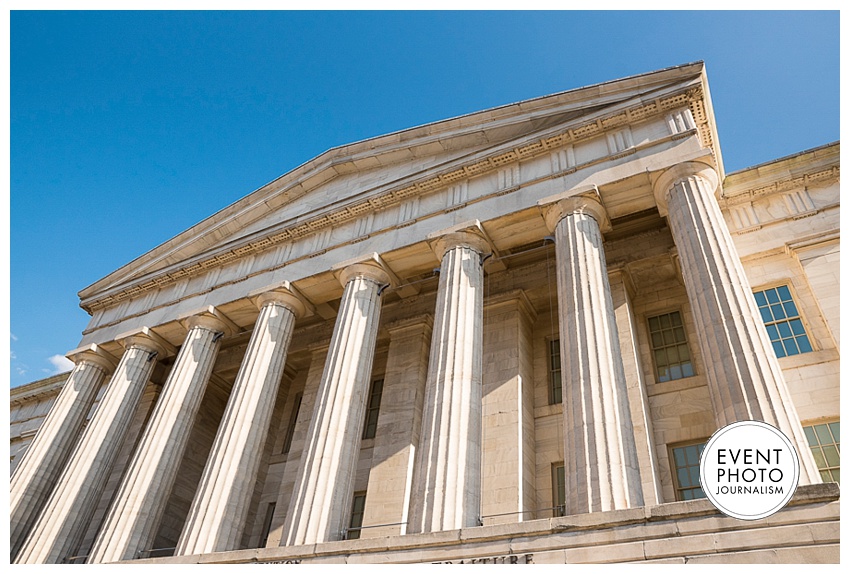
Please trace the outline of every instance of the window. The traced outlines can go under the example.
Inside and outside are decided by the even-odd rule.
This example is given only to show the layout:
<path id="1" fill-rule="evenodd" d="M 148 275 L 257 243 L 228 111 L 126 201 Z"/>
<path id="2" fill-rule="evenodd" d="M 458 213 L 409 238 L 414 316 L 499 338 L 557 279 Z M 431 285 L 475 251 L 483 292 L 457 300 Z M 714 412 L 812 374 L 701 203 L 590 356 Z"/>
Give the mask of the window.
<path id="1" fill-rule="evenodd" d="M 365 491 L 354 492 L 353 498 L 351 516 L 349 527 L 347 532 L 346 539 L 351 540 L 360 538 L 361 529 L 363 521 L 366 493 Z"/>
<path id="2" fill-rule="evenodd" d="M 680 312 L 677 311 L 649 318 L 649 328 L 656 370 L 657 382 L 666 382 L 683 378 L 694 376 L 694 372 Z"/>
<path id="3" fill-rule="evenodd" d="M 805 426 L 804 431 L 823 481 L 840 483 L 840 422 L 835 422 Z"/>
<path id="4" fill-rule="evenodd" d="M 706 442 L 699 443 L 672 447 L 671 451 L 674 470 L 673 474 L 677 500 L 688 500 L 706 497 L 700 485 L 699 472 L 700 457 L 705 447 Z"/>
<path id="5" fill-rule="evenodd" d="M 565 515 L 565 467 L 563 462 L 559 462 L 552 465 L 553 504 L 553 516 L 557 517 Z"/>
<path id="6" fill-rule="evenodd" d="M 268 504 L 266 513 L 263 524 L 263 528 L 261 534 L 259 546 L 260 548 L 264 548 L 266 545 L 270 531 L 272 521 L 274 513 L 277 503 L 273 502 Z"/>
<path id="7" fill-rule="evenodd" d="M 778 358 L 809 352 L 813 350 L 790 292 L 788 286 L 781 286 L 755 292 L 754 294 L 761 316 L 764 322 L 775 352 Z"/>
<path id="8" fill-rule="evenodd" d="M 376 434 L 377 425 L 382 393 L 383 379 L 379 379 L 372 382 L 367 409 L 362 439 L 374 438 Z"/>
<path id="9" fill-rule="evenodd" d="M 549 341 L 549 404 L 557 404 L 562 402 L 562 383 L 561 368 L 560 345 L 559 339 L 554 339 Z"/>
<path id="10" fill-rule="evenodd" d="M 281 454 L 285 454 L 289 453 L 300 408 L 302 400 L 302 393 L 297 393 L 294 398 L 293 405 Z"/>

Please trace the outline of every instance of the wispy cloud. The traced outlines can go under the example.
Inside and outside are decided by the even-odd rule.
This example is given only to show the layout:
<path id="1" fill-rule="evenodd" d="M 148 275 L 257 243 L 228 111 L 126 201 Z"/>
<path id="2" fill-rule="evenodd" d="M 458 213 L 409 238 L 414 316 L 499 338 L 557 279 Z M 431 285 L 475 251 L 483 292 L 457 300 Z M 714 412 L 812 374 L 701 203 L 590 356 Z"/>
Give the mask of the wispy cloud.
<path id="1" fill-rule="evenodd" d="M 56 355 L 51 356 L 47 360 L 53 365 L 54 369 L 52 372 L 48 371 L 52 374 L 56 374 L 69 371 L 74 367 L 74 363 L 62 355 Z"/>
<path id="2" fill-rule="evenodd" d="M 18 339 L 14 334 L 10 332 L 10 338 L 14 341 L 18 341 Z"/>
<path id="3" fill-rule="evenodd" d="M 27 372 L 27 370 L 26 369 L 19 366 L 16 366 L 15 369 L 18 375 L 22 376 L 26 374 Z"/>
<path id="4" fill-rule="evenodd" d="M 10 359 L 15 360 L 13 359 L 17 359 L 17 356 L 13 350 L 10 350 Z"/>

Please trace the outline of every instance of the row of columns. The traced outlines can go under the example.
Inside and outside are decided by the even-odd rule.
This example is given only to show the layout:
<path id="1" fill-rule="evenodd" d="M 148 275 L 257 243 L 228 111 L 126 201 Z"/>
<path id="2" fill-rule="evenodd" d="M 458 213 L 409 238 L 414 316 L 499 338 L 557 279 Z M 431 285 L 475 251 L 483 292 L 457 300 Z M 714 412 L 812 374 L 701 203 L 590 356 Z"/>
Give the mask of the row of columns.
<path id="1" fill-rule="evenodd" d="M 584 193 L 541 204 L 548 227 L 555 233 L 562 367 L 565 374 L 564 396 L 565 470 L 568 515 L 644 505 L 625 375 L 601 236 L 609 223 L 597 193 Z M 682 261 L 682 272 L 694 313 L 718 426 L 742 419 L 764 419 L 793 437 L 802 460 L 801 484 L 819 480 L 778 364 L 750 294 L 750 289 L 715 198 L 717 175 L 705 164 L 689 163 L 667 170 L 655 184 L 659 209 L 666 215 Z M 474 228 L 442 234 L 430 242 L 442 265 L 419 428 L 410 436 L 419 438 L 408 486 L 398 493 L 408 532 L 432 532 L 478 525 L 481 492 L 483 264 L 489 245 Z M 76 549 L 157 357 L 168 357 L 176 350 L 147 328 L 123 338 L 124 351 L 100 404 L 73 451 L 67 455 L 103 381 L 116 360 L 95 346 L 76 352 L 76 367 L 12 479 L 12 558 L 21 563 L 59 562 Z M 349 265 L 337 273 L 344 289 L 280 543 L 290 546 L 339 540 L 349 508 L 381 308 L 381 293 L 391 279 L 381 266 L 368 262 Z M 295 321 L 307 311 L 302 299 L 287 283 L 255 298 L 260 312 L 176 550 L 179 555 L 238 549 Z M 184 319 L 188 332 L 87 561 L 96 563 L 129 560 L 151 547 L 223 336 L 238 328 L 212 307 Z"/>

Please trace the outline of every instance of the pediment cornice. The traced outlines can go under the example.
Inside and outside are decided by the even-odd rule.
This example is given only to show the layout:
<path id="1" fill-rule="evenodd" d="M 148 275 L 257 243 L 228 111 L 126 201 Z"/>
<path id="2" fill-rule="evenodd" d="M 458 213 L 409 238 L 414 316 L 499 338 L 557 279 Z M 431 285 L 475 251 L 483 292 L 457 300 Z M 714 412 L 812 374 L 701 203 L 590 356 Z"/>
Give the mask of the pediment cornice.
<path id="1" fill-rule="evenodd" d="M 365 214 L 392 206 L 419 195 L 432 192 L 464 180 L 484 175 L 521 161 L 599 136 L 627 125 L 651 119 L 676 109 L 689 108 L 694 119 L 702 146 L 713 150 L 716 157 L 713 122 L 707 109 L 701 65 L 694 73 L 671 84 L 661 85 L 585 114 L 570 122 L 540 130 L 505 143 L 478 150 L 473 153 L 352 196 L 347 202 L 324 207 L 218 246 L 157 270 L 127 280 L 113 275 L 98 282 L 80 292 L 81 306 L 90 313 L 215 268 L 286 242 L 296 240 L 357 218 Z M 338 157 L 316 165 L 318 158 L 302 166 L 313 170 L 308 178 L 303 176 L 288 189 L 282 191 L 290 203 L 310 190 L 304 183 L 307 178 L 317 187 L 342 174 L 337 168 L 345 162 Z M 262 189 L 230 206 L 237 208 L 230 218 L 240 217 L 240 208 L 249 209 L 248 200 Z M 349 156 L 346 160 L 355 165 L 368 157 L 368 153 L 362 157 Z M 188 231 L 203 234 L 202 223 Z M 163 245 L 174 245 L 180 236 Z M 333 174 L 321 175 L 327 170 L 335 170 Z M 111 277 L 115 280 L 110 286 L 107 280 Z"/>

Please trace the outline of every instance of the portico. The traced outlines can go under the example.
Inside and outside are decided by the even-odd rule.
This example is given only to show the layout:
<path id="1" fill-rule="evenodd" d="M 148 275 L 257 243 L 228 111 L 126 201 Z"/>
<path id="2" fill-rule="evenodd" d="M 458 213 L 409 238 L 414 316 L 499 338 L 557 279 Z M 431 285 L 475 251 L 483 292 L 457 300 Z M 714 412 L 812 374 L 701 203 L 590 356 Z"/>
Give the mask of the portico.
<path id="1" fill-rule="evenodd" d="M 16 522 L 22 549 L 12 555 L 17 562 L 60 562 L 79 554 L 91 563 L 143 559 L 159 548 L 171 556 L 211 555 L 248 548 L 320 545 L 347 539 L 434 534 L 587 513 L 625 512 L 677 500 L 663 413 L 666 391 L 647 324 L 650 317 L 676 313 L 690 346 L 691 376 L 669 383 L 693 412 L 681 411 L 683 441 L 700 439 L 733 420 L 763 419 L 793 437 L 802 460 L 802 484 L 821 482 L 790 390 L 752 295 L 753 290 L 722 212 L 724 171 L 703 66 L 691 64 L 518 104 L 330 150 L 80 292 L 82 304 L 92 315 L 66 388 L 79 388 L 78 396 L 65 392 L 13 477 L 13 485 L 28 480 L 29 496 L 47 500 L 36 517 Z M 169 373 L 126 468 L 115 467 L 115 454 L 157 362 Z M 81 414 L 117 364 L 93 417 L 80 435 Z M 98 504 L 109 507 L 88 549 L 82 537 Z M 105 480 L 112 474 L 122 478 L 114 498 L 103 501 Z M 205 420 L 206 405 L 219 404 L 220 415 Z M 83 483 L 86 500 L 66 494 Z M 78 439 L 73 455 L 61 456 Z"/>

